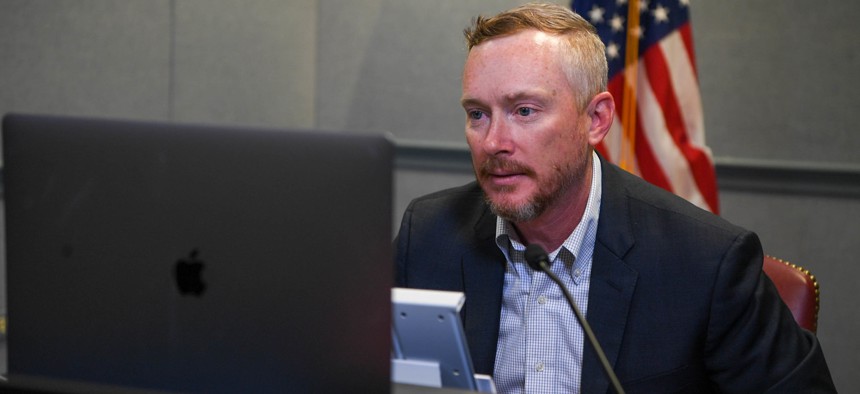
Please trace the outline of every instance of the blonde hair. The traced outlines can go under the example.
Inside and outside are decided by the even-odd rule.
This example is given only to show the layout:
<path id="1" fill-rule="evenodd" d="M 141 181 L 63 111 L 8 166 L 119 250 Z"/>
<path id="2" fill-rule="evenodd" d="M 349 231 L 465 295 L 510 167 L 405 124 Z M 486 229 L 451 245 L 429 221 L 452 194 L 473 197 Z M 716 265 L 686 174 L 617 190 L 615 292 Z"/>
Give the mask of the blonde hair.
<path id="1" fill-rule="evenodd" d="M 583 18 L 566 7 L 554 4 L 540 3 L 527 3 L 491 17 L 479 16 L 473 20 L 472 25 L 463 31 L 469 50 L 486 41 L 532 29 L 546 33 L 565 37 L 567 45 L 563 45 L 562 64 L 569 83 L 577 98 L 580 110 L 584 110 L 591 98 L 601 92 L 606 91 L 608 67 L 605 52 L 605 47 L 597 34 L 596 29 Z"/>

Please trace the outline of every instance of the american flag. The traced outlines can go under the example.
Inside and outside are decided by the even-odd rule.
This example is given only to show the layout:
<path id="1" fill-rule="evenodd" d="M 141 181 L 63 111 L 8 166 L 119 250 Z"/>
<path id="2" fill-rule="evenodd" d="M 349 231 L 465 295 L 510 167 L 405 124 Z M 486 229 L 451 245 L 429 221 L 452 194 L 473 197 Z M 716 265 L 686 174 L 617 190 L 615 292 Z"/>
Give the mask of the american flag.
<path id="1" fill-rule="evenodd" d="M 689 0 L 574 0 L 571 7 L 595 26 L 605 46 L 609 69 L 608 91 L 615 97 L 617 113 L 612 129 L 604 141 L 597 147 L 604 157 L 652 183 L 677 194 L 697 205 L 714 213 L 719 211 L 716 179 L 711 152 L 705 145 L 703 114 L 699 90 L 689 15 Z"/>

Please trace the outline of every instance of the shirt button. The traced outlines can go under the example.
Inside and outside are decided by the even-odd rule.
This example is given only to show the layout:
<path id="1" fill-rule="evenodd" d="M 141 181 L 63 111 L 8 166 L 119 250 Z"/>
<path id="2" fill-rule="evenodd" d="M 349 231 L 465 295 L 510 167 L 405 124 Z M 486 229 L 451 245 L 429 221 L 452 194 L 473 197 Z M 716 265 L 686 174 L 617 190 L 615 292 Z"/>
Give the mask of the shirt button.
<path id="1" fill-rule="evenodd" d="M 544 363 L 542 362 L 538 362 L 535 366 L 535 371 L 538 372 L 543 372 L 544 370 Z"/>
<path id="2" fill-rule="evenodd" d="M 575 269 L 574 272 L 574 276 L 577 277 L 581 276 L 581 270 L 579 269 Z"/>
<path id="3" fill-rule="evenodd" d="M 542 305 L 546 304 L 547 300 L 548 299 L 544 296 L 540 296 L 537 298 L 537 302 Z"/>

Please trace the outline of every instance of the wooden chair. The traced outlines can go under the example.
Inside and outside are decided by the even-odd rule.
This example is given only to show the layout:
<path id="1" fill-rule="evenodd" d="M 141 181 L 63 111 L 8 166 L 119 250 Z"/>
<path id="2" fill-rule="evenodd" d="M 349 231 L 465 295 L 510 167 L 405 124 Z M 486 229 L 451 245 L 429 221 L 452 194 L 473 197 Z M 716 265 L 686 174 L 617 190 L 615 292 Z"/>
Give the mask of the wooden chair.
<path id="1" fill-rule="evenodd" d="M 819 286 L 815 277 L 806 269 L 778 258 L 766 255 L 764 259 L 763 270 L 775 285 L 781 297 L 790 310 L 797 323 L 802 327 L 814 333 L 816 333 L 819 308 Z"/>

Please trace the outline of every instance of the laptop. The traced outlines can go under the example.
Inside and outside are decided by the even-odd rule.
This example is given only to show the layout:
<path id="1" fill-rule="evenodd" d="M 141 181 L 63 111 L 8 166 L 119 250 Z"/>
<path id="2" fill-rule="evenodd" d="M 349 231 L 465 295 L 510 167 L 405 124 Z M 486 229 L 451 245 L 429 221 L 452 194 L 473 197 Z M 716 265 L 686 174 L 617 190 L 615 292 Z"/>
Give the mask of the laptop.
<path id="1" fill-rule="evenodd" d="M 392 256 L 392 145 L 383 136 L 27 115 L 6 115 L 3 120 L 3 169 L 6 223 L 8 318 L 8 364 L 11 383 L 19 376 L 161 391 L 201 392 L 387 392 L 391 389 L 390 375 Z"/>

